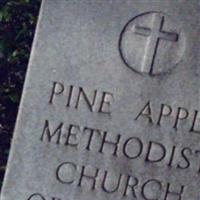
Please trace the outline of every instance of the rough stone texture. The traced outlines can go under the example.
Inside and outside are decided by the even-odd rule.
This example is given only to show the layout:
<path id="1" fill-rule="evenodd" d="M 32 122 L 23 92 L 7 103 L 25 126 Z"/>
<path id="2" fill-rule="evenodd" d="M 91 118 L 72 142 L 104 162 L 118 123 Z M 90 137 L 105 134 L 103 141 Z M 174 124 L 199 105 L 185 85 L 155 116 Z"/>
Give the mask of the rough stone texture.
<path id="1" fill-rule="evenodd" d="M 122 0 L 45 0 L 42 6 L 41 13 L 34 43 L 13 141 L 12 148 L 4 184 L 1 200 L 99 200 L 108 199 L 187 200 L 196 200 L 200 198 L 199 186 L 200 182 L 200 115 L 199 111 L 200 105 L 199 95 L 200 81 L 199 77 L 200 71 L 200 36 L 200 4 L 199 0 Z"/>

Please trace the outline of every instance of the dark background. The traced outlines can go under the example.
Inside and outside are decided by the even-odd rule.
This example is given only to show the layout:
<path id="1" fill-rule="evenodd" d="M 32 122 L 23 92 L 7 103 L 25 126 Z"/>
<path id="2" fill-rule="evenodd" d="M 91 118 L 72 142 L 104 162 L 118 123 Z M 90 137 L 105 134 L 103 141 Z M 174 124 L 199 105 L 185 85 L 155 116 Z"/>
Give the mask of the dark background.
<path id="1" fill-rule="evenodd" d="M 33 38 L 39 10 L 41 0 L 0 0 L 0 191 L 1 189 L 2 183 L 7 161 L 14 127 L 19 104 L 24 81 Z"/>

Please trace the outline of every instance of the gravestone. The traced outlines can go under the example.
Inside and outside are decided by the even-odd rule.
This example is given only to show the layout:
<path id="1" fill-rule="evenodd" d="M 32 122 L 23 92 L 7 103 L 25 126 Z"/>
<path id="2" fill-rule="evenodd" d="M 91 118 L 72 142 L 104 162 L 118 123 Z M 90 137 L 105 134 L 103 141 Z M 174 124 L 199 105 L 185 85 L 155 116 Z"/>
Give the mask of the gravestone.
<path id="1" fill-rule="evenodd" d="M 2 193 L 1 200 L 115 200 L 196 200 L 200 199 L 200 91 L 200 47 L 200 4 L 199 0 L 155 0 L 150 1 L 144 0 L 45 0 L 42 5 L 38 24 L 17 121 L 13 142 Z"/>

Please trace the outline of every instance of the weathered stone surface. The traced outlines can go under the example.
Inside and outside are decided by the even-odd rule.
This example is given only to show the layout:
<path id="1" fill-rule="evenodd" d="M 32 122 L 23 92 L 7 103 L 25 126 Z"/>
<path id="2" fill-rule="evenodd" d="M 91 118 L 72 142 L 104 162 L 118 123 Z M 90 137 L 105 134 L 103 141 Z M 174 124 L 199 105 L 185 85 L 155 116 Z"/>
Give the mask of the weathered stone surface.
<path id="1" fill-rule="evenodd" d="M 10 157 L 2 194 L 1 200 L 109 200 L 129 199 L 148 200 L 196 200 L 200 198 L 200 101 L 199 97 L 200 79 L 200 53 L 199 49 L 200 43 L 200 4 L 199 0 L 92 0 L 45 0 L 42 6 L 40 18 L 34 43 L 18 118 Z"/>

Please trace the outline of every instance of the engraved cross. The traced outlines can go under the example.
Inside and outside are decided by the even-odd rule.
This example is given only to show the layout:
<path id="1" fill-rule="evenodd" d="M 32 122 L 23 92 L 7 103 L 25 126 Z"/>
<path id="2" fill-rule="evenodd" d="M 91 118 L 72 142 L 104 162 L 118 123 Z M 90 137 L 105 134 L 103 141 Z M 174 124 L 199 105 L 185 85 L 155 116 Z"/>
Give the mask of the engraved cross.
<path id="1" fill-rule="evenodd" d="M 163 29 L 164 24 L 165 20 L 164 16 L 159 15 L 158 13 L 154 13 L 153 17 L 152 18 L 152 28 L 138 26 L 138 25 L 135 26 L 134 33 L 140 35 L 148 37 L 147 43 L 146 44 L 144 56 L 143 60 L 142 67 L 141 71 L 149 73 L 151 75 L 153 74 L 153 70 L 156 56 L 160 40 L 165 40 L 173 42 L 177 42 L 179 37 L 180 36 L 176 33 L 173 33 L 165 31 Z"/>

